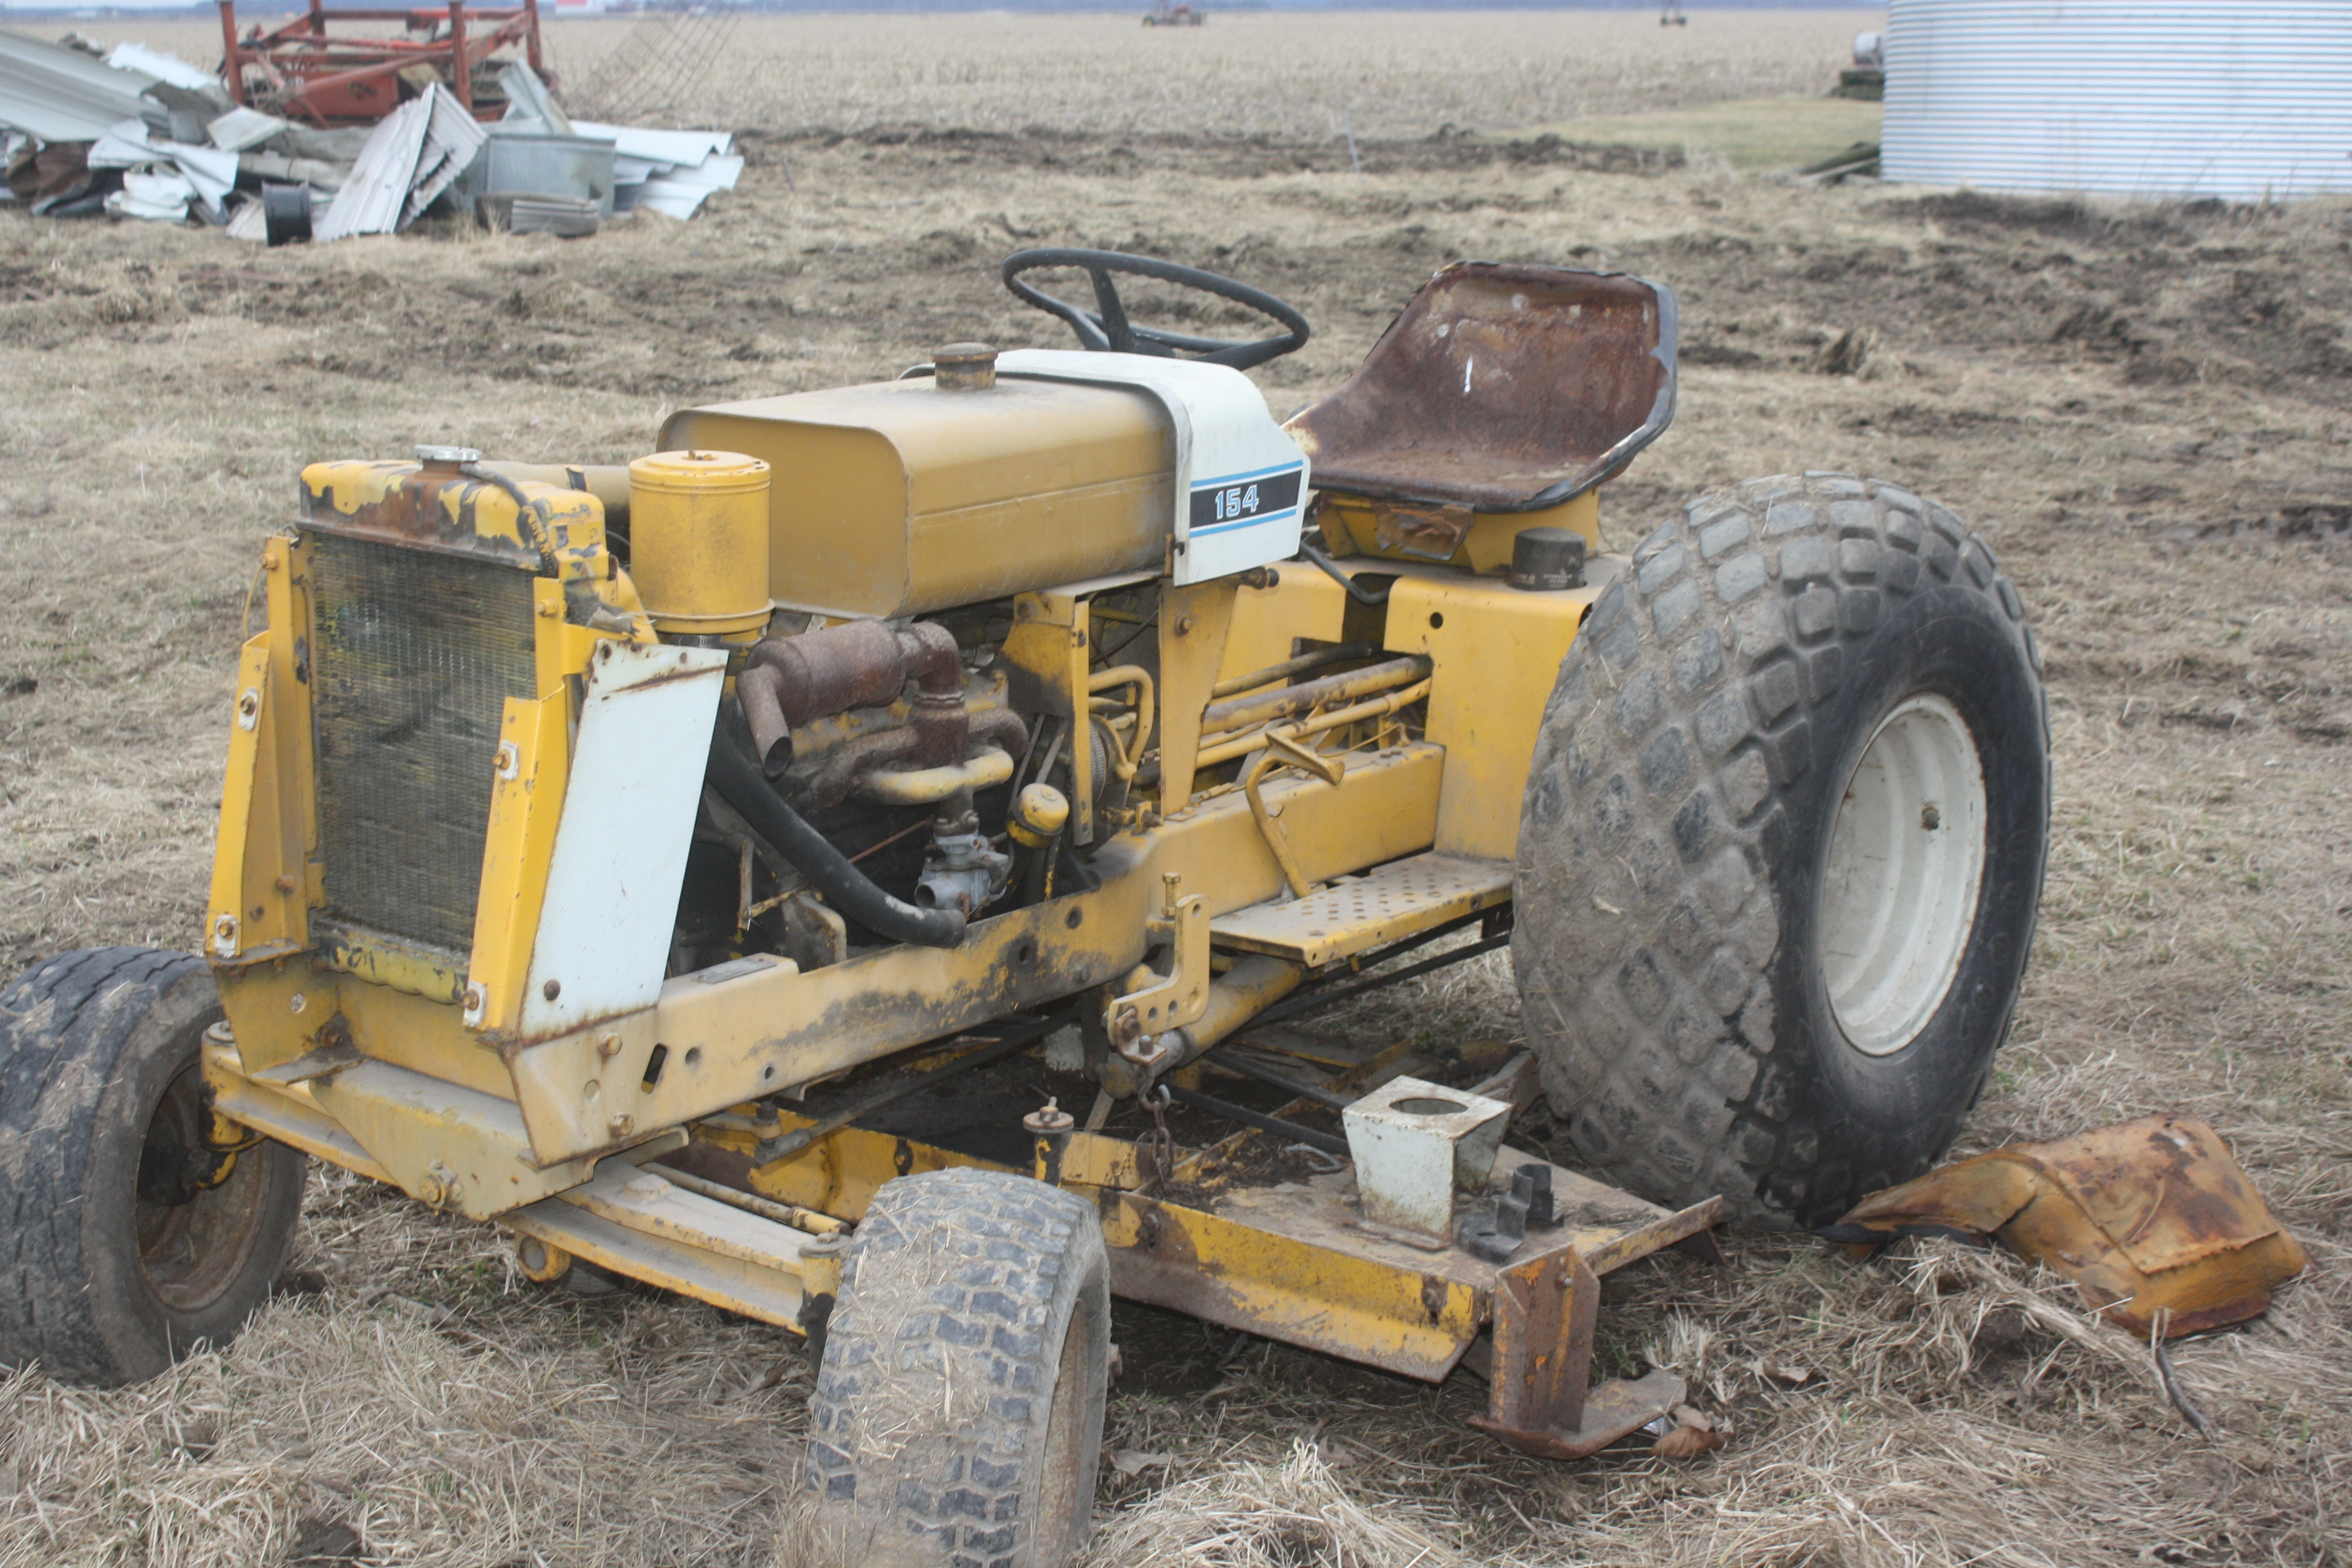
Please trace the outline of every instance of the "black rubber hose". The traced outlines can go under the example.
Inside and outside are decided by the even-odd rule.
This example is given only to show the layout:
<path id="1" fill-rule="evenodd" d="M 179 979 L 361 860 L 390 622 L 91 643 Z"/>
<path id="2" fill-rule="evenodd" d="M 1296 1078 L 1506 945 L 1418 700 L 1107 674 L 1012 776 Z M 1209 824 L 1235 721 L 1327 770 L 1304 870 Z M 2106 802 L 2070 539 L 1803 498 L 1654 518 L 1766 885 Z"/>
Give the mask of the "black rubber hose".
<path id="1" fill-rule="evenodd" d="M 541 553 L 542 573 L 552 573 L 555 568 L 553 547 L 543 506 L 526 496 L 517 483 L 505 476 L 483 468 L 476 462 L 460 465 L 458 471 L 463 477 L 493 486 L 505 493 L 517 508 L 519 523 L 531 533 L 533 546 Z"/>
<path id="2" fill-rule="evenodd" d="M 893 897 L 866 876 L 774 791 L 758 764 L 743 754 L 730 735 L 731 713 L 723 712 L 713 732 L 706 777 L 712 787 L 815 887 L 842 916 L 889 940 L 942 949 L 961 944 L 967 922 L 961 912 L 946 909 L 921 910 Z"/>
<path id="3" fill-rule="evenodd" d="M 1386 604 L 1394 584 L 1375 592 L 1363 588 L 1329 556 L 1313 544 L 1301 541 L 1299 552 L 1341 585 L 1351 598 L 1369 606 Z"/>

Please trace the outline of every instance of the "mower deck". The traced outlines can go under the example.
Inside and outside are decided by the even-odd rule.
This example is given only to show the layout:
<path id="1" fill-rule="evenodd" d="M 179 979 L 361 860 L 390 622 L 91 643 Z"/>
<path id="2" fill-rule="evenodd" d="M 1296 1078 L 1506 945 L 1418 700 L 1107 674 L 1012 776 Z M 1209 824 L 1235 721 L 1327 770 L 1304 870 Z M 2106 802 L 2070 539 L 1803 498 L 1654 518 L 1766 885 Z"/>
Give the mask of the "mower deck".
<path id="1" fill-rule="evenodd" d="M 761 1110 L 705 1121 L 686 1147 L 608 1161 L 591 1182 L 508 1215 L 500 1222 L 561 1253 L 805 1333 L 820 1334 L 835 1289 L 839 1246 L 812 1230 L 856 1221 L 882 1184 L 898 1175 L 959 1166 L 1021 1170 L 1015 1151 L 1035 1148 L 1034 1172 L 1088 1199 L 1101 1217 L 1116 1295 L 1422 1380 L 1439 1382 L 1465 1361 L 1493 1389 L 1482 1427 L 1525 1451 L 1565 1458 L 1589 1453 L 1670 1409 L 1684 1394 L 1682 1381 L 1664 1373 L 1588 1388 L 1600 1277 L 1669 1246 L 1711 1252 L 1720 1199 L 1672 1211 L 1558 1167 L 1549 1168 L 1557 1215 L 1501 1263 L 1365 1222 L 1349 1163 L 1252 1127 L 1201 1147 L 1178 1146 L 1163 1176 L 1149 1132 L 1141 1140 L 1075 1131 L 1049 1140 L 971 1120 L 937 1142 L 891 1130 L 892 1116 L 833 1130 L 788 1157 L 756 1164 L 758 1145 L 817 1123 L 819 1117 Z M 964 1079 L 953 1098 L 967 1112 L 1028 1098 L 1039 1073 L 1031 1057 Z M 1385 1052 L 1328 1081 L 1340 1091 L 1365 1089 L 1412 1063 L 1401 1049 Z M 1496 1158 L 1492 1184 L 1499 1192 L 1538 1157 L 1506 1147 Z M 1330 1117 L 1316 1100 L 1302 1098 L 1262 1112 L 1280 1121 Z"/>

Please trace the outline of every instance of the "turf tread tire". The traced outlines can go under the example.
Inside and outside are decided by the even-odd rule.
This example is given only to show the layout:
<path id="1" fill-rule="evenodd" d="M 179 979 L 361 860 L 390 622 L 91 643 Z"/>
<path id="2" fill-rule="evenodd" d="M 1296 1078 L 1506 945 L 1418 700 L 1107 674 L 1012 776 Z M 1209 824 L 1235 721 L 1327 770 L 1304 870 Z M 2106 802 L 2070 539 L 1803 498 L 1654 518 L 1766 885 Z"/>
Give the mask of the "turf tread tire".
<path id="1" fill-rule="evenodd" d="M 1663 1203 L 1687 1204 L 1720 1193 L 1733 1222 L 1771 1227 L 1825 1223 L 1864 1194 L 1916 1175 L 1944 1152 L 1981 1088 L 2021 981 L 2046 854 L 2049 784 L 2047 700 L 2021 600 L 1985 544 L 1948 510 L 1894 486 L 1839 474 L 1769 478 L 1700 497 L 1637 546 L 1624 573 L 1598 598 L 1562 664 L 1531 763 L 1520 842 L 1513 951 L 1527 1031 L 1576 1155 L 1620 1184 Z M 2005 790 L 1987 845 L 1985 896 L 1960 974 L 1930 1028 L 1965 1036 L 1884 1092 L 1869 1115 L 1841 1100 L 1820 1006 L 1808 1005 L 1810 908 L 1823 775 L 1858 753 L 1875 716 L 1855 710 L 1906 657 L 1897 642 L 1956 635 L 2001 693 L 1987 791 Z"/>
<path id="2" fill-rule="evenodd" d="M 1095 1490 L 1108 1352 L 1108 1264 L 1098 1219 L 1084 1199 L 1026 1176 L 970 1168 L 906 1176 L 880 1187 L 847 1251 L 812 1400 L 808 1469 L 821 1547 L 845 1546 L 845 1561 L 889 1568 L 1056 1568 L 1082 1541 Z M 1074 1371 L 1087 1381 L 1076 1393 L 1070 1519 L 1039 1518 L 1057 1381 Z M 1064 1336 L 1085 1329 L 1092 1355 L 1076 1370 L 1063 1365 Z"/>
<path id="3" fill-rule="evenodd" d="M 284 1268 L 298 1217 L 305 1161 L 293 1150 L 266 1142 L 240 1156 L 266 1184 L 252 1251 L 218 1299 L 194 1313 L 169 1308 L 157 1297 L 142 1270 L 131 1230 L 131 1194 L 150 1115 L 164 1087 L 194 1059 L 205 1027 L 222 1015 L 207 965 L 194 956 L 129 946 L 67 952 L 38 964 L 0 992 L 0 1367 L 35 1366 L 59 1381 L 104 1386 L 144 1380 L 202 1342 L 226 1342 Z"/>

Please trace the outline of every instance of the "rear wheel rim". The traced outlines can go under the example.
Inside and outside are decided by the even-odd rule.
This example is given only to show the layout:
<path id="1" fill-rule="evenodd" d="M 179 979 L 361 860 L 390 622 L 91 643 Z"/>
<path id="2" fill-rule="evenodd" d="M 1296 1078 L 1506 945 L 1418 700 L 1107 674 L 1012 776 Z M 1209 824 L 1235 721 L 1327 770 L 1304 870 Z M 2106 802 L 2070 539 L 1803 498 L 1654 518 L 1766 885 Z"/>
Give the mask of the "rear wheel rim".
<path id="1" fill-rule="evenodd" d="M 1867 1057 L 1893 1056 L 1917 1038 L 1945 1002 L 1976 926 L 1986 857 L 1987 805 L 1982 761 L 1973 735 L 1957 707 L 1942 696 L 1923 693 L 1899 703 L 1874 730 L 1837 801 L 1821 895 L 1820 971 L 1833 1016 L 1847 1043 Z"/>
<path id="2" fill-rule="evenodd" d="M 165 1204 L 134 1196 L 133 1229 L 142 1273 L 163 1306 L 182 1314 L 196 1314 L 222 1300 L 242 1276 L 260 1238 L 268 1186 L 259 1165 L 265 1151 L 258 1146 L 239 1155 L 228 1175 L 215 1186 L 197 1190 L 186 1204 Z M 152 1116 L 142 1153 L 142 1163 L 171 1157 L 174 1150 L 204 1150 L 211 1114 L 204 1102 L 201 1068 L 191 1064 L 167 1086 Z"/>

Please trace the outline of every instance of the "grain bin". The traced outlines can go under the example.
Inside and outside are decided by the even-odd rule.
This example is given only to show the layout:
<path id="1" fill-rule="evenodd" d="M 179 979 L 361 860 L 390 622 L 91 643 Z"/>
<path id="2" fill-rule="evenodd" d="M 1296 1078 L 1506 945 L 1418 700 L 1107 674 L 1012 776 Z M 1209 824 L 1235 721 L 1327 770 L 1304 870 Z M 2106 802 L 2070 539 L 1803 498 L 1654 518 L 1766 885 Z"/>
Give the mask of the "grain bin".
<path id="1" fill-rule="evenodd" d="M 1891 0 L 1885 37 L 1886 79 L 1882 168 L 1889 180 L 2021 192 L 2091 194 L 2137 198 L 2282 199 L 2352 191 L 2352 7 L 2346 0 L 2272 0 L 2257 6 L 2232 0 Z"/>

